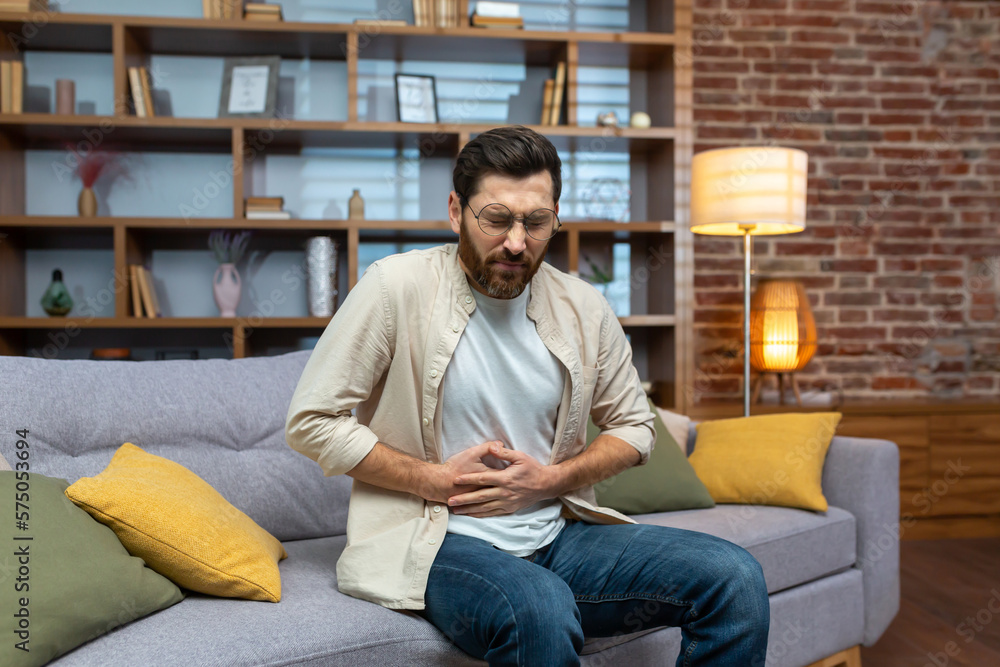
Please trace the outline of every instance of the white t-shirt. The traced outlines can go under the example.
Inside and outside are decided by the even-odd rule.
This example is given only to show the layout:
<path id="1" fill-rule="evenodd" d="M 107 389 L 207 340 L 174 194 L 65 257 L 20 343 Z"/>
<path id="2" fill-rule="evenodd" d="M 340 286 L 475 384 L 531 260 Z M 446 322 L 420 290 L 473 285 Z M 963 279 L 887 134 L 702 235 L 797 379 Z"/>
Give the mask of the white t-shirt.
<path id="1" fill-rule="evenodd" d="M 509 448 L 525 452 L 544 465 L 549 463 L 555 435 L 555 423 L 565 381 L 565 370 L 561 363 L 545 346 L 526 312 L 530 293 L 530 282 L 524 293 L 513 299 L 497 299 L 472 291 L 477 303 L 442 380 L 442 448 L 444 458 L 487 441 L 500 440 Z M 508 515 L 480 518 L 451 514 L 447 532 L 480 538 L 515 556 L 525 556 L 553 541 L 565 524 L 559 499 L 550 499 Z"/>

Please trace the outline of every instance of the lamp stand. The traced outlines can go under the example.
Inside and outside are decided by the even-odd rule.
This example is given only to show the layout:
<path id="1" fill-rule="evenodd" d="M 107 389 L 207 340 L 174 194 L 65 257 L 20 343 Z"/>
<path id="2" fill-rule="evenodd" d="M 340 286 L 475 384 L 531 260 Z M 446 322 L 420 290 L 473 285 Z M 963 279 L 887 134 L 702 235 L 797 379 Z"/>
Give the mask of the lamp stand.
<path id="1" fill-rule="evenodd" d="M 802 406 L 802 400 L 796 377 L 793 371 L 778 371 L 774 373 L 776 374 L 778 381 L 779 405 L 785 405 L 785 377 L 792 387 L 797 405 Z M 751 401 L 755 404 L 759 402 L 759 394 L 764 378 L 768 371 L 760 371 L 754 383 Z"/>
<path id="2" fill-rule="evenodd" d="M 740 225 L 744 240 L 744 345 L 743 349 L 744 355 L 744 380 L 743 384 L 744 404 L 744 417 L 750 417 L 751 392 L 750 387 L 750 334 L 751 270 L 752 244 L 752 233 L 757 225 Z"/>

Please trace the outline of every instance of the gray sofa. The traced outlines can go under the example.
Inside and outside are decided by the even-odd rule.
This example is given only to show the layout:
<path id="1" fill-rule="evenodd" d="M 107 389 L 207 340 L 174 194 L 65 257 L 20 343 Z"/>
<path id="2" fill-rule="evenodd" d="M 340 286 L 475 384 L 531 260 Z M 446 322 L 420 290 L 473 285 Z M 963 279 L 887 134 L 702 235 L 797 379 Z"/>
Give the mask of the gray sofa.
<path id="1" fill-rule="evenodd" d="M 0 422 L 5 430 L 30 428 L 33 472 L 74 480 L 101 472 L 118 446 L 127 441 L 188 467 L 285 544 L 289 557 L 280 563 L 283 596 L 280 604 L 188 595 L 182 602 L 90 641 L 52 663 L 62 667 L 124 665 L 484 665 L 467 656 L 422 618 L 342 595 L 336 588 L 335 563 L 345 543 L 350 478 L 324 478 L 316 464 L 288 448 L 283 437 L 286 409 L 309 352 L 297 352 L 275 357 L 232 360 L 137 362 L 58 361 L 19 357 L 0 357 Z M 899 599 L 898 544 L 892 537 L 898 516 L 898 452 L 893 442 L 835 437 L 826 460 L 822 485 L 831 506 L 826 515 L 784 508 L 723 505 L 711 509 L 639 516 L 640 521 L 706 531 L 743 545 L 761 562 L 770 593 L 772 620 L 767 665 L 799 667 L 859 644 L 873 644 L 896 613 Z M 680 630 L 666 629 L 649 633 L 588 642 L 584 664 L 672 665 L 679 648 Z M 8 439 L 0 441 L 0 452 L 10 456 Z"/>

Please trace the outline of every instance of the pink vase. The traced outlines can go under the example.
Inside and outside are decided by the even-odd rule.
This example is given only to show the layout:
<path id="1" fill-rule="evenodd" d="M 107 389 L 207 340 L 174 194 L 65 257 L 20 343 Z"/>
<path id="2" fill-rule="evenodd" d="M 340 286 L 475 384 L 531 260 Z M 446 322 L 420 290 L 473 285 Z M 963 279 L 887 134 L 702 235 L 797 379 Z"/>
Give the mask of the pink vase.
<path id="1" fill-rule="evenodd" d="M 235 317 L 237 308 L 241 297 L 241 278 L 233 263 L 223 263 L 217 269 L 213 278 L 213 292 L 216 303 L 220 311 L 220 317 Z"/>

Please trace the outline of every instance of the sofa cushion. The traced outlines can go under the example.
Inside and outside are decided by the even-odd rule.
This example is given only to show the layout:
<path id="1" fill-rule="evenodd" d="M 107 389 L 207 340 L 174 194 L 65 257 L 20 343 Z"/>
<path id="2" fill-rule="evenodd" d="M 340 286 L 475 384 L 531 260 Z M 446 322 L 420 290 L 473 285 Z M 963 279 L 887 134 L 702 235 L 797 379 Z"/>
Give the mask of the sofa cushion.
<path id="1" fill-rule="evenodd" d="M 125 443 L 119 448 L 108 467 L 97 476 L 81 478 L 66 490 L 67 497 L 99 521 L 109 526 L 132 555 L 142 558 L 150 567 L 184 588 L 213 595 L 276 602 L 282 598 L 278 561 L 287 555 L 281 544 L 196 475 L 177 463 L 145 452 L 131 443 Z"/>
<path id="2" fill-rule="evenodd" d="M 350 667 L 358 665 L 407 666 L 481 667 L 487 664 L 463 653 L 430 623 L 414 613 L 391 610 L 337 592 L 334 565 L 346 543 L 345 536 L 283 543 L 290 556 L 280 564 L 285 595 L 278 605 L 262 605 L 192 593 L 180 605 L 157 614 L 150 622 L 138 621 L 120 628 L 112 637 L 97 638 L 53 663 L 54 667 L 106 667 L 110 665 L 155 665 L 163 667 L 217 664 L 234 665 L 292 665 L 307 664 Z M 665 650 L 676 656 L 680 641 L 679 630 L 673 628 L 587 641 L 583 654 L 608 651 L 583 664 L 604 665 L 639 657 L 639 664 L 653 664 L 653 656 L 662 656 Z"/>
<path id="3" fill-rule="evenodd" d="M 1 471 L 0 476 L 0 495 L 5 506 L 0 531 L 4 553 L 0 560 L 0 578 L 4 581 L 0 634 L 3 638 L 0 663 L 7 667 L 25 667 L 42 665 L 93 637 L 110 631 L 122 624 L 179 602 L 184 595 L 175 585 L 146 566 L 141 559 L 130 556 L 111 530 L 74 505 L 64 494 L 68 482 L 35 473 Z M 23 529 L 15 524 L 15 509 L 25 523 Z"/>
<path id="4" fill-rule="evenodd" d="M 769 593 L 780 591 L 853 566 L 856 560 L 856 524 L 853 514 L 832 506 L 824 514 L 788 508 L 742 505 L 719 505 L 709 509 L 640 515 L 633 518 L 642 523 L 668 526 L 703 532 L 731 541 L 747 549 L 761 563 Z"/>
<path id="5" fill-rule="evenodd" d="M 677 413 L 655 406 L 653 411 L 657 413 L 680 450 L 686 455 L 688 451 L 688 444 L 689 433 L 692 429 L 691 419 L 685 415 Z"/>
<path id="6" fill-rule="evenodd" d="M 658 412 L 650 400 L 649 405 L 654 412 L 654 423 L 656 438 L 653 449 L 646 464 L 630 468 L 617 475 L 602 481 L 594 486 L 598 504 L 626 514 L 631 514 L 712 507 L 715 503 L 705 486 L 699 479 Z M 600 433 L 600 429 L 588 418 L 587 431 L 588 446 Z"/>
<path id="7" fill-rule="evenodd" d="M 826 454 L 841 417 L 839 412 L 761 415 L 705 422 L 697 425 L 697 439 L 690 463 L 717 503 L 750 503 L 826 511 L 828 504 L 821 487 L 822 472 Z"/>
<path id="8" fill-rule="evenodd" d="M 131 441 L 148 452 L 175 461 L 195 473 L 267 531 L 281 540 L 344 534 L 351 480 L 347 477 L 325 478 L 317 464 L 288 447 L 284 437 L 285 413 L 310 351 L 301 351 L 278 356 L 232 360 L 187 360 L 124 362 L 77 360 L 58 361 L 25 357 L 0 356 L 0 423 L 22 425 L 31 431 L 32 471 L 70 480 L 96 475 L 106 467 L 120 444 Z M 0 452 L 10 458 L 13 449 L 0 441 Z"/>
<path id="9" fill-rule="evenodd" d="M 390 665 L 482 665 L 451 644 L 442 633 L 414 613 L 396 611 L 341 594 L 336 588 L 335 565 L 347 539 L 342 536 L 283 543 L 290 557 L 280 563 L 284 599 L 276 606 L 190 593 L 184 602 L 151 618 L 126 625 L 109 637 L 100 637 L 70 653 L 57 663 L 58 667 L 104 667 L 108 665 L 156 665 L 160 667 L 202 665 Z"/>

